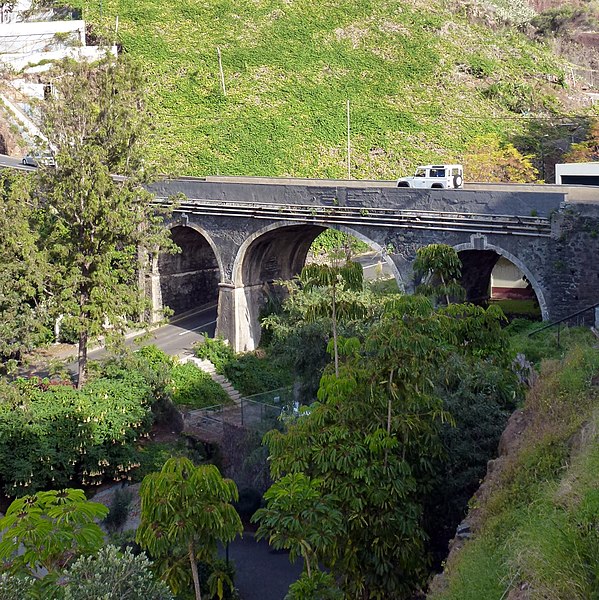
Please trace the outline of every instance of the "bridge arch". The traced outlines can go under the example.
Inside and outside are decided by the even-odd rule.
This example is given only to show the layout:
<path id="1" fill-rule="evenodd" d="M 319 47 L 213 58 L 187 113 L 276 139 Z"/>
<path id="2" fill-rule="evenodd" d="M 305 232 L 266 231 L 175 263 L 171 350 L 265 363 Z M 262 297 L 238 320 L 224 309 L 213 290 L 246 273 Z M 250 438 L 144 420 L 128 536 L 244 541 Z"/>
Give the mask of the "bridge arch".
<path id="1" fill-rule="evenodd" d="M 223 268 L 221 256 L 216 245 L 209 234 L 201 226 L 177 220 L 169 225 L 172 241 L 180 248 L 180 252 L 173 254 L 163 253 L 158 256 L 157 267 L 160 284 L 161 302 L 163 307 L 168 307 L 177 315 L 197 307 L 217 302 L 220 284 L 223 278 Z"/>
<path id="2" fill-rule="evenodd" d="M 260 335 L 259 314 L 270 294 L 277 294 L 271 283 L 277 279 L 289 279 L 300 273 L 303 267 L 311 245 L 318 235 L 327 229 L 335 229 L 354 236 L 367 244 L 382 256 L 401 287 L 403 282 L 395 264 L 380 245 L 358 231 L 345 226 L 333 226 L 317 223 L 296 223 L 284 221 L 261 228 L 246 238 L 239 248 L 232 269 L 231 293 L 235 316 L 234 331 L 228 336 L 235 341 L 235 349 L 239 351 L 252 350 L 258 346 Z M 219 326 L 219 332 L 223 334 L 226 326 L 230 330 L 232 324 L 226 325 L 222 319 Z"/>
<path id="3" fill-rule="evenodd" d="M 470 240 L 472 242 L 455 245 L 454 248 L 461 256 L 463 264 L 466 262 L 466 272 L 463 271 L 463 276 L 470 277 L 477 274 L 467 272 L 469 267 L 463 253 L 471 253 L 476 261 L 478 258 L 479 263 L 484 263 L 479 268 L 479 284 L 483 283 L 488 286 L 492 269 L 499 257 L 503 257 L 515 265 L 524 275 L 532 287 L 537 299 L 543 320 L 549 319 L 549 312 L 543 289 L 539 283 L 537 278 L 523 262 L 517 257 L 508 251 L 501 247 L 487 242 L 486 238 L 482 236 L 482 244 L 477 240 Z M 483 252 L 488 252 L 490 260 L 486 261 L 480 261 L 480 257 Z M 484 270 L 481 277 L 480 270 Z M 468 292 L 468 281 L 466 285 Z M 495 253 L 494 257 L 490 254 Z"/>
<path id="4" fill-rule="evenodd" d="M 292 241 L 299 242 L 295 249 L 292 262 L 288 265 L 289 269 L 284 268 L 285 274 L 278 277 L 283 279 L 292 277 L 300 272 L 303 266 L 311 244 L 318 235 L 327 229 L 334 229 L 353 236 L 369 246 L 385 260 L 399 286 L 403 287 L 403 280 L 396 265 L 381 245 L 358 231 L 352 228 L 343 225 L 339 226 L 324 224 L 297 224 L 285 222 L 274 224 L 264 227 L 250 235 L 239 248 L 232 270 L 232 281 L 234 285 L 252 285 L 251 277 L 256 275 L 256 264 L 252 265 L 248 271 L 248 257 L 252 251 L 252 245 L 258 240 L 262 239 L 267 242 L 275 240 L 282 242 L 284 246 L 289 245 L 290 238 L 284 237 L 278 238 L 276 234 L 286 234 L 293 233 Z M 299 239 L 296 239 L 295 233 L 299 233 Z M 275 246 L 270 250 L 275 252 Z M 267 235 L 274 232 L 272 237 Z M 276 247 L 277 251 L 282 249 Z"/>

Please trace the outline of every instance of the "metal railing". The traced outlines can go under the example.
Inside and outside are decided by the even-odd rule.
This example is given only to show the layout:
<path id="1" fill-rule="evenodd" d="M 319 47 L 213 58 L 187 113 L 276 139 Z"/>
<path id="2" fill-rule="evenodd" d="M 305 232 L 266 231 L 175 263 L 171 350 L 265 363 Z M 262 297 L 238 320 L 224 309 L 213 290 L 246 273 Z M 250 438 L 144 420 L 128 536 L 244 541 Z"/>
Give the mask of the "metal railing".
<path id="1" fill-rule="evenodd" d="M 599 302 L 572 313 L 557 321 L 548 324 L 540 328 L 529 333 L 527 337 L 531 337 L 541 332 L 549 329 L 553 327 L 557 327 L 557 346 L 560 347 L 560 338 L 561 324 L 565 322 L 572 322 L 573 319 L 577 319 L 576 325 L 584 325 L 584 319 L 581 324 L 580 317 L 593 309 L 595 311 L 594 326 L 597 327 L 599 318 L 597 310 L 599 306 Z"/>
<path id="2" fill-rule="evenodd" d="M 279 417 L 283 409 L 288 406 L 292 402 L 293 396 L 291 388 L 282 388 L 242 398 L 240 406 L 241 410 L 241 425 L 246 426 L 254 424 L 259 424 L 270 419 L 275 419 Z"/>
<path id="3" fill-rule="evenodd" d="M 543 237 L 551 237 L 551 223 L 549 218 L 541 216 L 496 215 L 480 213 L 468 213 L 422 210 L 397 209 L 335 205 L 335 199 L 331 197 L 322 204 L 309 205 L 295 204 L 276 204 L 256 202 L 228 202 L 204 199 L 195 201 L 190 199 L 175 206 L 175 212 L 191 215 L 236 217 L 258 219 L 295 221 L 305 223 L 315 222 L 342 225 L 364 224 L 377 227 L 386 227 L 467 232 L 485 234 L 496 234 Z M 165 198 L 156 198 L 153 204 L 165 208 L 171 208 L 171 203 Z"/>
<path id="4" fill-rule="evenodd" d="M 281 388 L 243 398 L 238 405 L 221 404 L 199 409 L 189 410 L 184 413 L 184 428 L 200 431 L 208 438 L 221 438 L 225 430 L 225 425 L 248 428 L 258 426 L 269 420 L 276 421 L 284 410 L 292 404 L 293 396 L 291 388 Z"/>

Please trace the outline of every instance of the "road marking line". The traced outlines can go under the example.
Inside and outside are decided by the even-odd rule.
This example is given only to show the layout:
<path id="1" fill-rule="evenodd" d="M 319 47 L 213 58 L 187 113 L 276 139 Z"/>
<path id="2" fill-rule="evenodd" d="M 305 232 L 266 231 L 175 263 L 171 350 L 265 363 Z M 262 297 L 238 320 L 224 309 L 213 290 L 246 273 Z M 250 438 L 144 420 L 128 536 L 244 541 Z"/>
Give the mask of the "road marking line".
<path id="1" fill-rule="evenodd" d="M 178 334 L 178 336 L 182 336 L 194 331 L 196 331 L 205 327 L 209 325 L 214 324 L 218 321 L 215 320 L 214 321 L 208 322 L 197 327 L 193 329 L 188 330 Z"/>

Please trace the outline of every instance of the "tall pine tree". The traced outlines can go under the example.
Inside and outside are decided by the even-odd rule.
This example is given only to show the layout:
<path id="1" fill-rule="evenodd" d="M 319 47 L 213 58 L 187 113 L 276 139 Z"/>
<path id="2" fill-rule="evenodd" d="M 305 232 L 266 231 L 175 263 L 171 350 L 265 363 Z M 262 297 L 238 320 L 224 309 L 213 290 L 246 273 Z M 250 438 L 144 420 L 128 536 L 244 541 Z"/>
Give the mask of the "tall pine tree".
<path id="1" fill-rule="evenodd" d="M 141 257 L 149 255 L 168 244 L 168 236 L 162 225 L 162 218 L 150 204 L 151 196 L 143 187 L 149 176 L 144 160 L 144 141 L 149 130 L 149 117 L 144 102 L 145 81 L 142 71 L 124 58 L 109 57 L 97 63 L 62 62 L 54 74 L 54 95 L 42 104 L 43 131 L 56 155 L 56 167 L 40 169 L 40 193 L 47 206 L 46 243 L 51 260 L 57 267 L 55 283 L 62 311 L 79 338 L 79 387 L 85 383 L 87 376 L 87 352 L 90 338 L 97 335 L 118 336 L 136 320 L 145 307 L 145 299 L 138 281 Z"/>

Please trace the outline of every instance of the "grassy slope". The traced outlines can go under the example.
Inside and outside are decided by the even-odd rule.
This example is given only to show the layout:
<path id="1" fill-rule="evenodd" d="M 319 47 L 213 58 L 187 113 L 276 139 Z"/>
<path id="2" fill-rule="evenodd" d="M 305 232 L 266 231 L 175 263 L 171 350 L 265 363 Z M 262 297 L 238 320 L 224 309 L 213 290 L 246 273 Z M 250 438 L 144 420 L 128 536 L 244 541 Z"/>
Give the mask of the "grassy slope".
<path id="1" fill-rule="evenodd" d="M 417 162 L 458 160 L 469 141 L 478 134 L 496 132 L 503 136 L 519 128 L 516 120 L 500 121 L 492 116 L 513 116 L 497 101 L 484 98 L 481 91 L 500 79 L 512 88 L 508 93 L 540 96 L 546 74 L 558 71 L 555 60 L 517 34 L 507 31 L 497 33 L 470 23 L 448 0 L 326 0 L 178 0 L 103 0 L 99 2 L 73 1 L 85 5 L 84 18 L 98 25 L 100 4 L 103 8 L 103 24 L 114 26 L 114 16 L 119 15 L 119 36 L 126 50 L 148 67 L 152 109 L 156 116 L 157 129 L 151 153 L 171 173 L 198 175 L 213 174 L 280 175 L 319 177 L 344 177 L 346 173 L 346 98 L 352 102 L 353 177 L 392 178 L 409 172 Z M 221 49 L 228 96 L 221 94 L 216 49 Z M 464 67 L 475 66 L 480 78 L 464 72 Z"/>
<path id="2" fill-rule="evenodd" d="M 446 569 L 449 586 L 444 592 L 430 595 L 430 600 L 498 600 L 506 597 L 533 600 L 588 600 L 599 596 L 599 353 L 587 345 L 573 349 L 564 360 L 544 362 L 541 380 L 528 396 L 524 409 L 529 422 L 518 450 L 509 456 L 491 485 L 491 493 L 475 505 L 482 513 L 482 530 L 450 562 Z"/>

